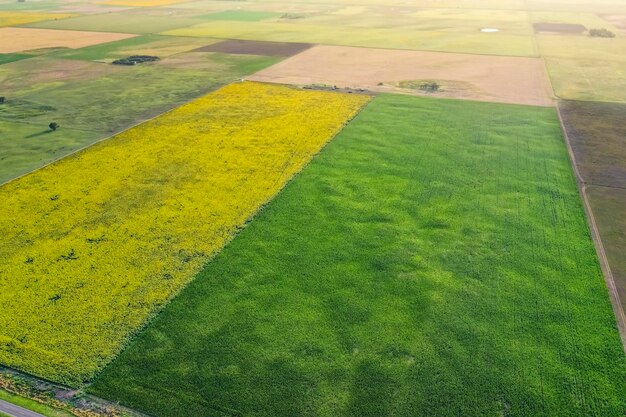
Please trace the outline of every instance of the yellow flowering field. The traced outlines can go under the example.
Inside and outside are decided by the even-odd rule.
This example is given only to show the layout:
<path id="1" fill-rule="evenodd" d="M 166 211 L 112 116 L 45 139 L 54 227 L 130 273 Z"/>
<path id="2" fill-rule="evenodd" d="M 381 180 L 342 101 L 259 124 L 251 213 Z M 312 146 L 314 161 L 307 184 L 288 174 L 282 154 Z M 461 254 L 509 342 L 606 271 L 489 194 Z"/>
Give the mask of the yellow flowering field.
<path id="1" fill-rule="evenodd" d="M 228 86 L 40 170 L 0 187 L 0 350 L 0 363 L 73 386 L 89 380 L 121 350 L 130 337 L 176 294 L 223 245 L 316 154 L 369 99 L 364 96 L 317 91 L 305 91 L 282 86 L 245 82 Z"/>
<path id="2" fill-rule="evenodd" d="M 75 16 L 74 14 L 60 13 L 31 12 L 8 11 L 0 11 L 0 27 L 5 26 L 11 26 L 23 24 L 32 23 L 49 20 L 61 19 Z"/>

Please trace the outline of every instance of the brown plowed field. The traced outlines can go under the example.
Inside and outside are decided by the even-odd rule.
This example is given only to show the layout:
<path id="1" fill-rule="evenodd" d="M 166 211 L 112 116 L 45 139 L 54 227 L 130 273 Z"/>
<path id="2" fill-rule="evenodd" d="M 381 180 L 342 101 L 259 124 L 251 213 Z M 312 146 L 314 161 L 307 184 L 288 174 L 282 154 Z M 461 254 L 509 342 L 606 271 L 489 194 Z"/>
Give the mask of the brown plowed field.
<path id="1" fill-rule="evenodd" d="M 559 106 L 564 123 L 567 129 L 581 174 L 587 184 L 598 185 L 626 189 L 626 105 L 622 104 L 578 101 L 562 101 Z"/>
<path id="2" fill-rule="evenodd" d="M 574 101 L 561 101 L 558 106 L 575 156 L 576 164 L 586 186 L 590 203 L 622 306 L 626 308 L 626 233 L 626 104 Z"/>
<path id="3" fill-rule="evenodd" d="M 261 71 L 249 78 L 256 81 L 300 85 L 322 84 L 348 88 L 362 88 L 373 91 L 392 92 L 509 103 L 548 106 L 553 105 L 551 90 L 543 62 L 539 58 L 510 57 L 364 48 L 332 46 L 316 46 L 273 66 Z M 417 88 L 407 87 L 418 85 L 423 81 L 435 81 L 442 87 L 437 93 L 427 93 Z"/>
<path id="4" fill-rule="evenodd" d="M 586 27 L 580 24 L 553 23 L 534 23 L 534 28 L 537 33 L 552 33 L 575 34 L 579 34 L 584 32 L 588 29 Z"/>
<path id="5" fill-rule="evenodd" d="M 0 29 L 0 53 L 8 53 L 19 52 L 38 49 L 60 47 L 75 48 L 79 48 L 133 37 L 138 35 L 119 33 L 91 32 L 82 31 L 23 28 L 5 27 Z"/>
<path id="6" fill-rule="evenodd" d="M 226 40 L 224 41 L 209 45 L 196 49 L 197 52 L 215 52 L 231 54 L 243 54 L 267 56 L 272 56 L 289 57 L 302 52 L 310 48 L 313 44 L 301 43 L 267 42 L 261 41 L 233 40 Z"/>

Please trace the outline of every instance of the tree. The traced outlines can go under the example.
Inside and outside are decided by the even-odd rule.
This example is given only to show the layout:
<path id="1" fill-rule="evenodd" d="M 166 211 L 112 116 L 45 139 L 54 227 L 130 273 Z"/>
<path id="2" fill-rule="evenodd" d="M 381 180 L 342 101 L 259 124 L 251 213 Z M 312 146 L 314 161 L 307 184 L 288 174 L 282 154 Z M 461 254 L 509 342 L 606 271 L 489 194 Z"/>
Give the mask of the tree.
<path id="1" fill-rule="evenodd" d="M 600 28 L 602 29 L 590 29 L 589 32 L 589 36 L 594 37 L 610 38 L 614 38 L 615 34 L 609 30 L 605 28 Z"/>
<path id="2" fill-rule="evenodd" d="M 433 81 L 427 81 L 420 83 L 420 84 L 418 88 L 423 91 L 430 92 L 435 92 L 439 91 L 440 87 L 440 86 L 437 82 Z"/>
<path id="3" fill-rule="evenodd" d="M 53 131 L 57 130 L 60 127 L 58 123 L 56 122 L 52 122 L 49 124 L 49 128 Z"/>
<path id="4" fill-rule="evenodd" d="M 0 104 L 4 103 L 5 101 L 5 97 L 1 96 L 0 97 Z"/>

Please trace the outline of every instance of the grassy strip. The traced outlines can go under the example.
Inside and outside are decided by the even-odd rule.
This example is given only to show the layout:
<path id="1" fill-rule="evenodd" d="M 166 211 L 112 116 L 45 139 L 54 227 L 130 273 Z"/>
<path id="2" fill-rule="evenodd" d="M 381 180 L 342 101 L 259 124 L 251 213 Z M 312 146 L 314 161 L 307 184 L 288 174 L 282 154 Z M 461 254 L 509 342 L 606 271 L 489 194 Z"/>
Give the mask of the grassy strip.
<path id="1" fill-rule="evenodd" d="M 372 102 L 202 273 L 101 376 L 90 390 L 158 416 L 341 416 L 589 416 L 622 417 L 626 410 L 626 363 L 554 109 L 381 95 Z"/>
<path id="2" fill-rule="evenodd" d="M 68 412 L 54 408 L 49 406 L 24 397 L 12 394 L 0 389 L 0 399 L 41 414 L 50 417 L 74 417 L 74 415 Z M 5 416 L 5 414 L 0 413 L 0 416 Z"/>

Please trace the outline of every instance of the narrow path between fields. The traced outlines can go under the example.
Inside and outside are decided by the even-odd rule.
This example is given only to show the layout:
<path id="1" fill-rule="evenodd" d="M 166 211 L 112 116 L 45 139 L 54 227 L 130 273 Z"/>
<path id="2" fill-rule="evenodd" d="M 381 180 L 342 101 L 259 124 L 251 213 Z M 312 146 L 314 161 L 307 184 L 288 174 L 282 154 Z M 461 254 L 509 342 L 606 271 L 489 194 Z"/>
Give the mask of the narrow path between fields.
<path id="1" fill-rule="evenodd" d="M 21 407 L 5 401 L 0 399 L 0 412 L 8 415 L 14 417 L 46 417 L 41 414 Z"/>
<path id="2" fill-rule="evenodd" d="M 624 350 L 626 351 L 626 314 L 620 300 L 612 271 L 610 267 L 597 225 L 587 194 L 587 185 L 578 168 L 576 159 L 567 130 L 563 121 L 559 105 L 557 103 L 557 113 L 564 136 L 571 162 L 579 188 L 591 230 L 592 237 L 594 241 L 605 280 L 608 289 L 611 302 L 615 315 Z"/>

